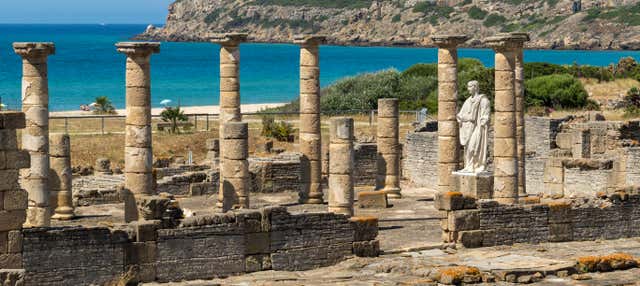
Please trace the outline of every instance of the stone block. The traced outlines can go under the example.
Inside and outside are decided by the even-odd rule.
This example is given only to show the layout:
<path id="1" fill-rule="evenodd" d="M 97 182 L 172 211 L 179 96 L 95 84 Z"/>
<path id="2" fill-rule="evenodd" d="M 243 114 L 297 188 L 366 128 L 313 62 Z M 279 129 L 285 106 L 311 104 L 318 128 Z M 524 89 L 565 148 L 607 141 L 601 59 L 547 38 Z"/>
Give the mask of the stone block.
<path id="1" fill-rule="evenodd" d="M 249 163 L 245 160 L 236 160 L 226 159 L 221 162 L 222 169 L 221 167 L 222 178 L 250 178 L 249 167 Z M 226 150 L 225 153 L 226 155 Z"/>
<path id="2" fill-rule="evenodd" d="M 457 211 L 452 211 L 448 213 L 448 225 L 447 229 L 451 231 L 457 231 L 476 230 L 480 228 L 480 218 L 478 210 L 459 210 Z"/>
<path id="3" fill-rule="evenodd" d="M 361 191 L 357 193 L 358 205 L 361 208 L 385 208 L 389 207 L 387 196 L 386 192 L 382 191 Z"/>
<path id="4" fill-rule="evenodd" d="M 358 216 L 350 218 L 351 225 L 354 230 L 354 241 L 368 241 L 375 240 L 378 234 L 379 229 L 378 224 L 379 221 L 378 218 L 370 216 Z"/>
<path id="5" fill-rule="evenodd" d="M 10 253 L 21 253 L 23 249 L 23 239 L 22 232 L 18 230 L 13 230 L 15 231 L 9 231 L 7 235 L 8 244 L 8 248 L 7 252 Z"/>
<path id="6" fill-rule="evenodd" d="M 226 143 L 227 139 L 244 139 L 248 138 L 248 124 L 244 122 L 228 122 L 224 124 L 223 131 L 223 139 L 224 139 L 221 143 L 223 144 L 222 148 L 224 149 L 226 147 Z"/>
<path id="7" fill-rule="evenodd" d="M 557 224 L 570 223 L 572 220 L 573 216 L 572 218 L 571 204 L 563 201 L 557 202 L 550 202 L 548 205 L 549 209 L 548 218 L 549 223 L 553 224 Z"/>
<path id="8" fill-rule="evenodd" d="M 271 242 L 269 232 L 258 232 L 256 233 L 249 233 L 245 235 L 246 242 L 245 254 L 251 255 L 252 254 L 270 254 L 270 246 Z"/>
<path id="9" fill-rule="evenodd" d="M 483 245 L 483 238 L 485 234 L 485 231 L 479 230 L 470 230 L 468 231 L 462 231 L 458 233 L 458 237 L 457 242 L 461 244 L 465 247 L 468 248 L 475 248 L 482 247 Z"/>
<path id="10" fill-rule="evenodd" d="M 25 114 L 21 112 L 11 111 L 2 111 L 0 114 L 0 129 L 21 129 L 26 127 Z"/>
<path id="11" fill-rule="evenodd" d="M 145 125 L 141 126 L 137 125 L 125 125 L 125 146 L 129 147 L 146 148 L 152 148 L 152 131 L 150 125 Z"/>
<path id="12" fill-rule="evenodd" d="M 353 242 L 353 254 L 359 257 L 378 257 L 380 253 L 380 245 L 379 240 L 371 240 L 369 241 L 359 241 Z"/>
<path id="13" fill-rule="evenodd" d="M 4 254 L 0 254 L 0 269 L 21 269 L 23 268 L 22 259 L 22 254 L 18 253 L 8 253 Z"/>
<path id="14" fill-rule="evenodd" d="M 224 145 L 223 150 L 224 148 L 224 159 L 243 160 L 248 158 L 248 146 L 247 139 L 245 138 L 243 139 L 225 139 L 223 143 Z"/>
<path id="15" fill-rule="evenodd" d="M 28 203 L 28 195 L 27 191 L 23 190 L 14 190 L 12 191 L 5 191 L 3 196 L 4 201 L 3 206 L 4 204 L 4 210 L 10 211 L 13 210 L 23 210 L 27 209 Z"/>
<path id="16" fill-rule="evenodd" d="M 462 192 L 437 192 L 434 198 L 434 207 L 439 210 L 460 210 L 464 208 L 465 201 Z"/>
<path id="17" fill-rule="evenodd" d="M 153 156 L 151 148 L 125 147 L 125 172 L 130 173 L 145 173 L 150 172 L 153 168 Z"/>
<path id="18" fill-rule="evenodd" d="M 558 242 L 573 241 L 573 226 L 569 223 L 560 223 L 562 224 L 550 223 L 549 226 L 549 238 L 548 238 L 550 242 Z"/>
<path id="19" fill-rule="evenodd" d="M 157 240 L 158 234 L 157 236 L 157 231 L 160 227 L 161 224 L 159 220 L 141 220 L 133 222 L 130 224 L 134 231 L 136 235 L 136 242 L 144 242 L 153 241 Z"/>
<path id="20" fill-rule="evenodd" d="M 478 199 L 491 199 L 493 196 L 493 184 L 494 178 L 492 174 L 493 173 L 485 172 L 477 174 L 469 173 L 453 172 L 454 184 L 456 191 L 461 192 L 465 196 L 472 197 Z"/>
<path id="21" fill-rule="evenodd" d="M 15 210 L 9 211 L 5 210 L 0 212 L 0 231 L 7 231 L 20 229 L 26 220 L 26 210 L 22 209 L 23 210 Z"/>

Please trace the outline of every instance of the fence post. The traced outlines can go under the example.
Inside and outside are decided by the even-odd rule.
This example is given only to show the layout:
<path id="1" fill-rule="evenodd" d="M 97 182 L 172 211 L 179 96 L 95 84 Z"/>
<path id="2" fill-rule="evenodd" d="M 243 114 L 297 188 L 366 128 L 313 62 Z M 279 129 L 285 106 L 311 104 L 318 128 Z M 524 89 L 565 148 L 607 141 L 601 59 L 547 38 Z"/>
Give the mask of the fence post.
<path id="1" fill-rule="evenodd" d="M 209 115 L 207 112 L 206 117 L 206 131 L 209 131 Z"/>
<path id="2" fill-rule="evenodd" d="M 195 119 L 194 129 L 197 133 L 198 129 L 198 115 L 196 114 L 194 115 Z"/>
<path id="3" fill-rule="evenodd" d="M 369 119 L 369 125 L 372 126 L 374 117 L 374 110 L 370 110 Z"/>
<path id="4" fill-rule="evenodd" d="M 64 118 L 65 134 L 66 134 L 70 133 L 68 131 L 68 118 L 66 117 Z"/>
<path id="5" fill-rule="evenodd" d="M 105 134 L 104 130 L 105 126 L 105 118 L 103 115 L 101 118 L 101 134 L 103 135 Z"/>

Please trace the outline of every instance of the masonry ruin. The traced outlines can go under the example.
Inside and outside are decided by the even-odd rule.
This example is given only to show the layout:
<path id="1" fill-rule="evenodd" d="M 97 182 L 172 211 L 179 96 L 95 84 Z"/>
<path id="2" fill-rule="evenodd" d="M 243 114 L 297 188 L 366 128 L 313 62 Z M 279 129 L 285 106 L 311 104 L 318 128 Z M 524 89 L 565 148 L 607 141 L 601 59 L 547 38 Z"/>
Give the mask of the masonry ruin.
<path id="1" fill-rule="evenodd" d="M 392 254 L 395 240 L 380 234 L 394 227 L 379 228 L 379 224 L 402 220 L 408 200 L 437 212 L 439 245 L 471 248 L 514 244 L 612 239 L 640 236 L 640 145 L 640 122 L 598 121 L 576 116 L 557 119 L 524 115 L 523 50 L 528 35 L 514 32 L 485 39 L 495 52 L 495 111 L 489 133 L 489 174 L 468 178 L 454 173 L 463 167 L 457 117 L 459 105 L 457 72 L 457 47 L 469 39 L 463 35 L 439 35 L 432 38 L 438 49 L 438 119 L 417 130 L 402 135 L 398 99 L 379 99 L 374 141 L 356 142 L 358 124 L 350 117 L 331 117 L 328 130 L 323 130 L 320 105 L 319 52 L 327 37 L 312 35 L 295 36 L 294 43 L 300 46 L 300 108 L 298 149 L 260 157 L 249 152 L 250 122 L 243 121 L 240 108 L 239 45 L 248 40 L 247 34 L 224 34 L 210 39 L 220 45 L 220 121 L 218 137 L 199 143 L 206 145 L 207 155 L 204 163 L 166 163 L 153 158 L 151 116 L 151 55 L 160 51 L 160 43 L 126 42 L 116 44 L 117 51 L 126 55 L 126 127 L 124 147 L 124 173 L 111 168 L 109 158 L 98 158 L 93 175 L 79 177 L 71 175 L 71 135 L 48 133 L 47 56 L 55 52 L 53 43 L 16 43 L 13 48 L 23 59 L 23 111 L 0 111 L 0 277 L 5 285 L 101 285 L 111 283 L 171 282 L 232 276 L 267 270 L 298 271 L 333 265 L 354 256 L 375 257 L 385 252 Z M 95 219 L 85 211 L 92 206 L 103 212 Z M 423 217 L 412 222 L 423 229 L 430 229 Z M 416 200 L 416 190 L 435 195 Z"/>

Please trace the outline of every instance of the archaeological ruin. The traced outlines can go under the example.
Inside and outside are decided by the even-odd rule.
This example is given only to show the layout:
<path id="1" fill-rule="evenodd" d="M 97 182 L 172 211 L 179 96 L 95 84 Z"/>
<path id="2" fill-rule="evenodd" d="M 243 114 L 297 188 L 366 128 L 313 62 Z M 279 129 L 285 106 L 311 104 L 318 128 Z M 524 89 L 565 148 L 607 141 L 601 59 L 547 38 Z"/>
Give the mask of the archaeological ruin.
<path id="1" fill-rule="evenodd" d="M 200 162 L 169 161 L 154 155 L 151 107 L 151 75 L 152 55 L 160 52 L 160 42 L 117 42 L 116 51 L 126 56 L 126 110 L 124 146 L 112 146 L 124 153 L 124 170 L 113 167 L 111 158 L 101 156 L 86 174 L 73 173 L 71 166 L 73 134 L 49 133 L 47 56 L 55 54 L 54 43 L 16 43 L 12 46 L 23 62 L 22 111 L 0 111 L 0 280 L 3 285 L 130 285 L 222 279 L 268 271 L 279 273 L 329 267 L 357 257 L 388 257 L 427 256 L 438 249 L 452 255 L 463 249 L 498 246 L 621 239 L 640 236 L 640 121 L 607 121 L 599 116 L 538 117 L 525 115 L 524 49 L 529 37 L 523 33 L 500 34 L 484 40 L 495 53 L 495 99 L 480 93 L 476 82 L 458 82 L 458 47 L 469 39 L 463 35 L 439 35 L 431 37 L 437 49 L 438 107 L 436 118 L 411 125 L 403 121 L 398 99 L 380 98 L 368 126 L 351 117 L 323 115 L 320 104 L 320 61 L 325 35 L 297 35 L 292 42 L 300 47 L 300 81 L 298 135 L 291 149 L 273 152 L 273 142 L 255 143 L 255 122 L 243 117 L 240 106 L 240 44 L 250 40 L 247 34 L 229 33 L 209 38 L 220 47 L 220 109 L 217 137 L 192 143 L 206 146 L 206 159 Z M 465 283 L 517 280 L 527 275 L 555 275 L 575 268 L 563 266 L 554 270 L 521 272 L 512 277 L 492 268 L 480 268 L 485 276 L 468 274 Z M 444 284 L 460 284 L 462 280 L 449 280 L 427 273 L 422 276 Z M 458 87 L 468 87 L 471 96 L 463 101 L 458 95 Z M 372 140 L 358 138 L 364 128 L 376 135 Z M 252 144 L 266 144 L 257 152 Z M 308 285 L 301 280 L 291 285 Z M 397 271 L 390 268 L 377 273 Z"/>

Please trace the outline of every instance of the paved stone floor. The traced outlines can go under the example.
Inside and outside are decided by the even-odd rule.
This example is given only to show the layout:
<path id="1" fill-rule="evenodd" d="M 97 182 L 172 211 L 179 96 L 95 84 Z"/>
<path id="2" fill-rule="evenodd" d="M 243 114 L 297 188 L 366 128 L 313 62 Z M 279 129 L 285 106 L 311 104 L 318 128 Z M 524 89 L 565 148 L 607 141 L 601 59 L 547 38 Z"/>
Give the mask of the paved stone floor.
<path id="1" fill-rule="evenodd" d="M 248 274 L 209 281 L 195 281 L 166 284 L 171 285 L 361 285 L 437 285 L 428 281 L 429 273 L 440 267 L 458 265 L 474 266 L 485 272 L 498 273 L 502 272 L 517 273 L 554 273 L 559 270 L 570 268 L 574 265 L 577 257 L 592 255 L 603 255 L 618 252 L 625 252 L 640 258 L 640 238 L 603 241 L 559 243 L 548 243 L 536 245 L 523 244 L 475 249 L 441 249 L 440 231 L 438 213 L 433 207 L 433 190 L 404 188 L 402 199 L 390 201 L 393 206 L 385 210 L 356 209 L 356 215 L 372 215 L 380 218 L 380 238 L 383 255 L 377 258 L 350 258 L 337 265 L 314 270 L 297 272 L 269 271 Z M 575 280 L 570 277 L 559 277 L 549 274 L 542 280 L 531 285 L 640 285 L 640 268 L 630 270 L 586 275 L 587 280 Z M 122 223 L 123 213 L 120 205 L 103 205 L 77 208 L 79 218 L 68 222 L 55 222 L 59 225 L 111 225 Z M 277 204 L 288 206 L 290 212 L 313 212 L 326 210 L 326 205 L 297 205 L 297 193 L 277 193 L 275 194 L 255 194 L 251 197 L 252 207 Z M 215 212 L 215 197 L 203 197 L 178 198 L 182 207 L 200 214 Z M 504 281 L 485 285 L 513 285 Z M 146 285 L 159 285 L 154 282 Z"/>

